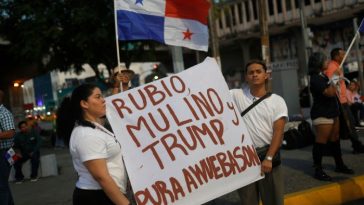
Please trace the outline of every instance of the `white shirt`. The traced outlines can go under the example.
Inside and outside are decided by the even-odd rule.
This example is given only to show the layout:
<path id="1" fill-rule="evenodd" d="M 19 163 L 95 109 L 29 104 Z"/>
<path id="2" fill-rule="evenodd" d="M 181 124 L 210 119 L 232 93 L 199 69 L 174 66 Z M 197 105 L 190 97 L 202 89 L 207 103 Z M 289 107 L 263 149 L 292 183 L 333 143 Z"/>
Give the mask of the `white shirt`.
<path id="1" fill-rule="evenodd" d="M 98 190 L 102 189 L 98 182 L 94 179 L 85 166 L 83 162 L 96 159 L 106 159 L 107 168 L 109 173 L 123 193 L 126 193 L 126 173 L 122 157 L 120 144 L 117 141 L 113 134 L 100 125 L 95 123 L 96 127 L 95 129 L 90 127 L 78 126 L 75 127 L 72 132 L 70 142 L 70 154 L 71 152 L 74 167 L 79 176 L 76 187 L 87 190 Z"/>
<path id="2" fill-rule="evenodd" d="M 262 147 L 270 144 L 273 136 L 273 125 L 275 121 L 283 117 L 288 118 L 288 110 L 285 102 L 283 98 L 273 93 L 271 96 L 265 99 L 249 111 L 243 118 L 243 120 L 252 139 L 253 143 L 256 148 Z M 229 90 L 237 107 L 240 113 L 250 106 L 253 102 L 259 99 L 251 94 L 249 88 L 245 88 L 243 89 L 237 89 Z"/>

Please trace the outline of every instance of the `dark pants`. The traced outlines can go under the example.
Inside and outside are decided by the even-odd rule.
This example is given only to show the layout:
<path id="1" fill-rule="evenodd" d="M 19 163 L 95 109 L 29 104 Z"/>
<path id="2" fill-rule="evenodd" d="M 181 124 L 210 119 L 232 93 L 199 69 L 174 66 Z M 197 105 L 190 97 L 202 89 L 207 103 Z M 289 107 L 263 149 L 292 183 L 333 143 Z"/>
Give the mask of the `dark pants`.
<path id="1" fill-rule="evenodd" d="M 350 105 L 350 108 L 352 112 L 353 116 L 355 120 L 356 125 L 359 125 L 360 121 L 363 120 L 364 120 L 364 105 L 361 103 L 352 103 L 354 104 Z"/>
<path id="2" fill-rule="evenodd" d="M 5 157 L 6 150 L 4 149 L 0 149 L 0 205 L 12 205 L 14 204 L 13 199 L 9 185 L 8 180 L 9 180 L 10 170 L 11 168 Z"/>
<path id="3" fill-rule="evenodd" d="M 113 203 L 107 196 L 103 190 L 86 190 L 80 189 L 76 187 L 73 193 L 73 205 L 113 205 Z"/>
<path id="4" fill-rule="evenodd" d="M 348 133 L 350 139 L 352 143 L 352 148 L 353 146 L 354 150 L 359 147 L 363 145 L 362 144 L 359 140 L 359 137 L 355 128 L 355 120 L 350 108 L 350 106 L 346 103 L 342 104 L 341 105 L 341 109 L 343 118 L 340 119 L 340 124 L 341 124 L 340 129 L 340 136 L 343 137 L 342 135 L 347 135 Z M 341 121 L 342 119 L 344 122 Z"/>
<path id="5" fill-rule="evenodd" d="M 29 154 L 24 154 L 21 159 L 17 161 L 14 165 L 15 171 L 15 179 L 18 180 L 23 180 L 24 178 L 24 176 L 22 172 L 22 166 L 26 161 L 30 159 L 31 161 L 31 178 L 36 178 L 38 175 L 38 171 L 40 160 L 40 152 L 38 151 L 36 152 L 34 152 L 32 156 L 27 155 Z"/>
<path id="6" fill-rule="evenodd" d="M 240 201 L 241 201 L 240 205 L 259 205 L 259 200 L 262 199 L 262 204 L 267 205 L 284 205 L 284 185 L 283 181 L 284 181 L 281 165 L 280 165 L 272 169 L 271 173 L 266 173 L 264 178 L 251 184 L 245 186 L 237 190 L 240 197 Z"/>

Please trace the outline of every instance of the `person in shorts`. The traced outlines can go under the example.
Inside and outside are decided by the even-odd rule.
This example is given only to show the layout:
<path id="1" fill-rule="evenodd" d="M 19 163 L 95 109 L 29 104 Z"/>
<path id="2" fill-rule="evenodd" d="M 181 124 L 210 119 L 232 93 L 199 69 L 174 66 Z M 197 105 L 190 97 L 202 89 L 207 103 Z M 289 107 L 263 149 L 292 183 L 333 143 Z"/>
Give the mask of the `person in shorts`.
<path id="1" fill-rule="evenodd" d="M 336 88 L 334 84 L 329 82 L 329 78 L 324 73 L 328 66 L 328 60 L 324 53 L 316 52 L 311 55 L 309 59 L 310 88 L 313 98 L 313 105 L 311 109 L 311 118 L 316 131 L 316 137 L 312 152 L 315 171 L 314 176 L 317 180 L 330 181 L 333 179 L 323 171 L 322 163 L 322 159 L 325 147 L 326 146 L 331 153 L 335 160 L 336 167 L 335 171 L 346 174 L 352 174 L 355 172 L 346 166 L 343 161 L 340 145 L 339 132 L 340 127 L 339 120 L 339 102 L 336 96 Z"/>

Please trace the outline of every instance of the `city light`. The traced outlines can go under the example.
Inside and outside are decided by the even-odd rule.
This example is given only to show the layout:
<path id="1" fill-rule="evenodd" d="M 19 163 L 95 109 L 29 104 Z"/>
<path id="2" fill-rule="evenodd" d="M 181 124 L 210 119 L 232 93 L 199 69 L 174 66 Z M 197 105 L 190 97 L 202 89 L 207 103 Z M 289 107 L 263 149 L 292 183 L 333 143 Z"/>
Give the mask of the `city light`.
<path id="1" fill-rule="evenodd" d="M 20 85 L 20 84 L 16 82 L 12 85 L 15 87 L 19 87 Z"/>

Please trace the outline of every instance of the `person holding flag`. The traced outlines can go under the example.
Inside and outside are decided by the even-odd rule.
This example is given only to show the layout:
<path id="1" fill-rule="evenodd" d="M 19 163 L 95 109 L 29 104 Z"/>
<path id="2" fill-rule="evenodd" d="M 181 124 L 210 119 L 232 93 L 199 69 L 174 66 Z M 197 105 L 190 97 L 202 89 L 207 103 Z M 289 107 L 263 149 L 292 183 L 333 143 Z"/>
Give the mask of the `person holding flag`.
<path id="1" fill-rule="evenodd" d="M 349 137 L 352 143 L 353 153 L 364 153 L 364 147 L 360 140 L 355 128 L 355 120 L 347 100 L 346 88 L 343 70 L 340 65 L 342 65 L 346 54 L 343 48 L 335 48 L 330 52 L 331 57 L 331 61 L 329 62 L 327 70 L 326 69 L 325 74 L 331 79 L 336 76 L 339 76 L 337 95 L 339 99 L 343 116 L 344 122 L 341 121 L 342 126 L 340 126 L 341 129 L 348 128 Z M 342 136 L 345 132 L 340 131 L 340 133 Z"/>
<path id="2" fill-rule="evenodd" d="M 124 66 L 119 66 L 114 69 L 113 81 L 114 81 L 113 85 L 112 94 L 116 94 L 120 92 L 125 91 L 131 88 L 130 86 L 130 82 L 135 74 L 133 70 L 128 69 Z"/>

